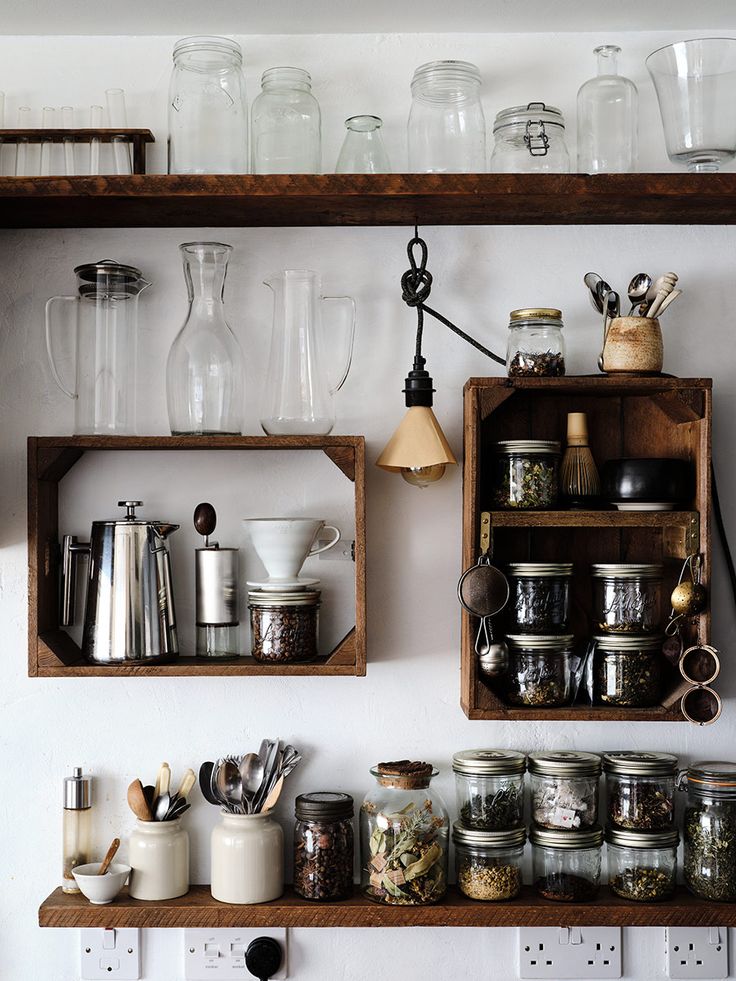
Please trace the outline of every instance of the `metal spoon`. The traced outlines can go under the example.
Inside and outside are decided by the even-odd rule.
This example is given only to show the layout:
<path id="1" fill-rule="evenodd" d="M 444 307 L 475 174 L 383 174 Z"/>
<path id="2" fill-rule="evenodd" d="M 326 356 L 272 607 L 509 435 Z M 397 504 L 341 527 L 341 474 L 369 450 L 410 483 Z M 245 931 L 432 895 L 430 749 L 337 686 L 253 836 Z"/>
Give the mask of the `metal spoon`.
<path id="1" fill-rule="evenodd" d="M 631 304 L 629 316 L 633 316 L 636 306 L 644 300 L 652 283 L 651 277 L 646 273 L 638 273 L 632 279 L 628 288 L 628 297 Z"/>
<path id="2" fill-rule="evenodd" d="M 603 312 L 602 305 L 600 304 L 597 292 L 597 284 L 601 281 L 601 277 L 597 273 L 589 272 L 584 275 L 584 282 L 590 293 L 590 297 L 593 307 L 601 313 Z"/>
<path id="3" fill-rule="evenodd" d="M 611 321 L 620 315 L 620 298 L 618 293 L 610 290 L 606 297 L 604 321 L 604 326 L 603 349 L 598 359 L 598 366 L 601 371 L 605 373 L 604 362 L 604 353 L 606 340 Z"/>
<path id="4" fill-rule="evenodd" d="M 237 813 L 242 813 L 242 782 L 238 765 L 231 757 L 218 761 L 215 779 L 218 792 L 221 798 Z"/>
<path id="5" fill-rule="evenodd" d="M 608 283 L 601 279 L 596 285 L 597 307 L 601 313 L 605 313 L 606 302 L 606 298 L 612 291 L 612 289 Z"/>
<path id="6" fill-rule="evenodd" d="M 219 803 L 217 798 L 212 791 L 211 780 L 214 763 L 210 761 L 206 761 L 201 764 L 199 772 L 199 783 L 202 794 L 209 803 L 216 805 Z"/>
<path id="7" fill-rule="evenodd" d="M 261 785 L 264 774 L 264 762 L 256 753 L 248 753 L 243 758 L 240 764 L 239 770 L 242 782 L 242 799 L 249 811 L 254 797 Z"/>

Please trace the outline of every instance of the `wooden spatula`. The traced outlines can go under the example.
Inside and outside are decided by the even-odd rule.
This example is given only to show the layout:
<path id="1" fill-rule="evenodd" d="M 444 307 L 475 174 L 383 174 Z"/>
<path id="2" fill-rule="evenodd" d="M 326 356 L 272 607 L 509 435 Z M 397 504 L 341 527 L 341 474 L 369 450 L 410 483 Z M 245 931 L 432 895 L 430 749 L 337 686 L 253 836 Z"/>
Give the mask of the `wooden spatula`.
<path id="1" fill-rule="evenodd" d="M 117 852 L 120 845 L 120 838 L 114 838 L 100 866 L 98 873 L 100 876 L 105 875 L 113 859 Z"/>

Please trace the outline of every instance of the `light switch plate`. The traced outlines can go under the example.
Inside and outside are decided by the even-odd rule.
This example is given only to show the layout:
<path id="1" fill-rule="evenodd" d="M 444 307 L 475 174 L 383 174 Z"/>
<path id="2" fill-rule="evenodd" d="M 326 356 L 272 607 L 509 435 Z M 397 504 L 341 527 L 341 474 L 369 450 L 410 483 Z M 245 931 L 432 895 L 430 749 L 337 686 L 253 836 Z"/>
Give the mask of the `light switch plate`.
<path id="1" fill-rule="evenodd" d="M 622 977 L 622 938 L 621 929 L 617 927 L 554 927 L 550 928 L 519 928 L 519 976 L 523 979 L 553 979 L 557 981 L 564 979 L 617 979 Z"/>
<path id="2" fill-rule="evenodd" d="M 249 944 L 258 937 L 269 937 L 278 941 L 283 951 L 283 958 L 280 970 L 272 976 L 275 981 L 282 981 L 288 977 L 288 931 L 284 928 L 278 929 L 263 928 L 246 930 L 234 929 L 185 929 L 185 947 L 184 952 L 185 978 L 189 981 L 206 981 L 217 978 L 252 979 L 253 977 L 245 965 L 245 952 Z"/>
<path id="3" fill-rule="evenodd" d="M 671 927 L 665 929 L 665 945 L 668 976 L 672 979 L 702 979 L 706 981 L 728 978 L 728 930 L 724 927 Z"/>
<path id="4" fill-rule="evenodd" d="M 86 981 L 97 981 L 108 978 L 120 981 L 138 981 L 141 977 L 141 931 L 136 928 L 106 929 L 98 928 L 80 930 L 81 952 L 80 975 Z"/>

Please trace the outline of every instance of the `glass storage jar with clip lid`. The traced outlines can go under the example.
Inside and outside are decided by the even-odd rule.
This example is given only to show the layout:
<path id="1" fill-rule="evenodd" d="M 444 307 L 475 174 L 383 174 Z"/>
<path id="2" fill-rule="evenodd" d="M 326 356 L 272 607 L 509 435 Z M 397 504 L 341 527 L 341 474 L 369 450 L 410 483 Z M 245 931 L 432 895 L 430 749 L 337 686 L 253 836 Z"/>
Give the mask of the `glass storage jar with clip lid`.
<path id="1" fill-rule="evenodd" d="M 494 506 L 500 509 L 541 510 L 553 509 L 557 504 L 559 489 L 560 442 L 556 441 L 527 439 L 501 441 L 493 445 L 494 454 L 492 478 L 492 492 Z"/>
<path id="2" fill-rule="evenodd" d="M 664 660 L 662 652 L 663 636 L 648 636 L 607 634 L 592 638 L 595 645 L 593 674 L 594 702 L 603 705 L 637 708 L 650 707 L 659 703 L 662 691 L 662 675 Z"/>
<path id="3" fill-rule="evenodd" d="M 573 635 L 506 635 L 509 656 L 504 688 L 506 698 L 512 705 L 543 707 L 558 707 L 568 704 L 571 696 L 571 663 Z"/>
<path id="4" fill-rule="evenodd" d="M 485 831 L 505 831 L 516 827 L 523 822 L 523 793 L 526 756 L 520 752 L 505 750 L 487 750 L 482 749 L 457 752 L 453 757 L 457 804 L 463 827 Z"/>
<path id="5" fill-rule="evenodd" d="M 606 779 L 606 805 L 609 824 L 625 830 L 654 831 L 666 830 L 674 826 L 674 795 L 678 762 L 673 754 L 654 752 L 617 751 L 603 754 L 603 768 Z"/>
<path id="6" fill-rule="evenodd" d="M 563 115 L 560 110 L 541 102 L 532 102 L 524 106 L 518 106 L 505 109 L 497 114 L 493 129 L 495 144 L 490 163 L 490 170 L 494 173 L 567 173 L 570 169 L 570 160 L 565 140 L 565 124 Z"/>
<path id="7" fill-rule="evenodd" d="M 574 751 L 550 751 L 530 754 L 528 758 L 531 792 L 531 817 L 538 827 L 567 831 L 588 829 L 596 824 L 598 816 L 598 788 L 601 769 L 601 758 L 596 754 Z"/>
<path id="8" fill-rule="evenodd" d="M 602 633 L 655 634 L 662 630 L 662 594 L 663 568 L 661 564 L 622 563 L 593 564 L 591 570 L 594 588 L 594 624 L 596 629 Z"/>
<path id="9" fill-rule="evenodd" d="M 569 628 L 570 586 L 573 570 L 573 563 L 542 563 L 520 562 L 507 565 L 510 594 L 507 606 L 509 619 L 508 628 L 512 634 L 564 634 Z"/>
<path id="10" fill-rule="evenodd" d="M 485 901 L 498 901 L 511 900 L 520 894 L 522 885 L 522 858 L 527 831 L 523 826 L 502 831 L 485 831 L 467 828 L 462 822 L 456 822 L 453 826 L 453 840 L 455 847 L 457 887 L 470 899 Z"/>
<path id="11" fill-rule="evenodd" d="M 561 311 L 553 308 L 525 308 L 511 311 L 510 316 L 506 363 L 507 372 L 510 377 L 559 377 L 565 375 L 565 342 L 562 334 L 563 324 Z"/>
<path id="12" fill-rule="evenodd" d="M 687 787 L 688 798 L 684 820 L 684 879 L 689 890 L 702 899 L 729 902 L 736 902 L 736 762 L 707 761 L 693 764 L 680 777 L 680 787 Z"/>
<path id="13" fill-rule="evenodd" d="M 595 899 L 600 888 L 601 856 L 603 831 L 598 825 L 583 831 L 568 831 L 552 830 L 534 826 L 530 833 L 534 882 L 538 893 L 546 899 L 564 902 L 587 902 Z"/>
<path id="14" fill-rule="evenodd" d="M 606 832 L 608 867 L 608 881 L 610 890 L 620 897 L 634 901 L 653 902 L 671 899 L 675 892 L 676 880 L 676 864 L 679 834 L 676 828 L 658 832 L 627 830 L 609 828 Z"/>

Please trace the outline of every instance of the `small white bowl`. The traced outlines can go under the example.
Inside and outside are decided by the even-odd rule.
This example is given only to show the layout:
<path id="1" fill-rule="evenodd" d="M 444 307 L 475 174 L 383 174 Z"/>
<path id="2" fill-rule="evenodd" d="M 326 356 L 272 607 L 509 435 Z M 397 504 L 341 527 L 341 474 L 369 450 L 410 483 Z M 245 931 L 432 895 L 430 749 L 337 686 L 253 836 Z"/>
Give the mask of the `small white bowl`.
<path id="1" fill-rule="evenodd" d="M 111 864 L 107 872 L 102 876 L 97 875 L 101 862 L 97 862 L 76 867 L 71 871 L 81 891 L 92 904 L 103 905 L 111 903 L 121 890 L 125 884 L 131 871 L 129 866 L 121 864 Z"/>

